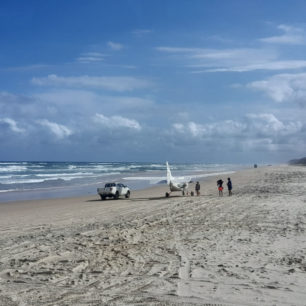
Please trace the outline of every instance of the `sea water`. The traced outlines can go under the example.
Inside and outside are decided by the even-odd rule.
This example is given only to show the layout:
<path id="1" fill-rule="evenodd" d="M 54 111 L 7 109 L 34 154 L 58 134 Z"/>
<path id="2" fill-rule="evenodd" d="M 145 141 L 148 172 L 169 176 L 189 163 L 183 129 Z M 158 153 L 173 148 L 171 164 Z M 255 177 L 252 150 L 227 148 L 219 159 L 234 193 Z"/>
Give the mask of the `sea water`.
<path id="1" fill-rule="evenodd" d="M 148 187 L 153 183 L 164 183 L 166 178 L 166 167 L 165 163 L 148 163 L 126 162 L 0 162 L 0 202 L 52 198 L 67 197 L 98 194 L 96 192 L 97 187 L 103 187 L 106 182 L 119 181 L 128 185 L 133 190 Z M 174 163 L 170 165 L 173 176 L 188 176 L 192 178 L 203 177 L 211 175 L 215 173 L 225 173 L 248 167 L 248 165 L 224 164 L 192 164 Z"/>

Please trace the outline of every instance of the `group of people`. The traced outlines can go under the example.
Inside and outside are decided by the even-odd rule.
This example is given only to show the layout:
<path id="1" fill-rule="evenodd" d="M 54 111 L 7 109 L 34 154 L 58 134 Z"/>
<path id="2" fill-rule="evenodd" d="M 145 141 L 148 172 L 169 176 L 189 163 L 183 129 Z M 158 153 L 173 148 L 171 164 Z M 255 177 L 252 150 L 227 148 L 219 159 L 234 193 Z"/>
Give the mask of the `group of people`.
<path id="1" fill-rule="evenodd" d="M 219 193 L 219 196 L 223 196 L 223 183 L 224 183 L 222 179 L 219 179 L 217 182 L 218 189 Z M 232 194 L 232 183 L 230 178 L 228 178 L 227 186 L 228 188 L 228 192 L 229 194 L 227 195 L 231 196 Z"/>
<path id="2" fill-rule="evenodd" d="M 224 181 L 221 179 L 220 178 L 217 182 L 218 192 L 219 190 L 219 196 L 223 196 L 223 185 Z M 232 183 L 230 178 L 228 178 L 227 186 L 229 195 L 230 197 L 232 194 Z M 195 187 L 195 191 L 197 196 L 201 195 L 200 194 L 200 184 L 197 180 Z"/>

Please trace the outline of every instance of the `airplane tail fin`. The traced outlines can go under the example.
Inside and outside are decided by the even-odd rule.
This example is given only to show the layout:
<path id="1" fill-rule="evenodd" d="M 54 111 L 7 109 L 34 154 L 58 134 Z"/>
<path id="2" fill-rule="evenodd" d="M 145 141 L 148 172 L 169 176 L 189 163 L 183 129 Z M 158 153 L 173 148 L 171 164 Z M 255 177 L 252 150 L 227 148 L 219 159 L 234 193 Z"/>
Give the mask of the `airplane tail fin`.
<path id="1" fill-rule="evenodd" d="M 167 172 L 167 184 L 170 184 L 170 181 L 173 181 L 173 179 L 170 169 L 168 162 L 166 162 Z"/>

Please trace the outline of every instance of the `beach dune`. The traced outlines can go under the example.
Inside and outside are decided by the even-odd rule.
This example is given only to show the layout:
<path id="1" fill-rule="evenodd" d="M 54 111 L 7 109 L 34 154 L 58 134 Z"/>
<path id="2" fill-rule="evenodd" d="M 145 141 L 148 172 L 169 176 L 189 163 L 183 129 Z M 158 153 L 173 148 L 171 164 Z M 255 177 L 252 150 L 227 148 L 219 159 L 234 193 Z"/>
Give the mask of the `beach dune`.
<path id="1" fill-rule="evenodd" d="M 174 193 L 168 198 L 164 197 L 168 186 L 159 186 L 144 190 L 133 192 L 130 199 L 100 201 L 98 195 L 76 198 L 0 203 L 0 305 L 190 305 L 216 304 L 221 305 L 305 305 L 306 297 L 306 193 L 306 167 L 285 165 L 243 170 L 231 175 L 233 186 L 233 195 L 229 197 L 225 188 L 223 197 L 218 196 L 216 180 L 221 178 L 226 182 L 227 176 L 213 177 L 201 182 L 201 196 L 183 196 Z M 192 183 L 190 190 L 195 189 Z"/>

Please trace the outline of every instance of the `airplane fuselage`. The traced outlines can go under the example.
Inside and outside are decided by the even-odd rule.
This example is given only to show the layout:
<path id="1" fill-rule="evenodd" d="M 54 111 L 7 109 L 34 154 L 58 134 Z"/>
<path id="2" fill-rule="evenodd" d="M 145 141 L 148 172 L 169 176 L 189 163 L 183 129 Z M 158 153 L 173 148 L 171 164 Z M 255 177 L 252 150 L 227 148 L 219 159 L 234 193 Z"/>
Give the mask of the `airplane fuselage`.
<path id="1" fill-rule="evenodd" d="M 184 191 L 188 188 L 188 184 L 186 183 L 174 183 L 170 181 L 170 189 L 171 193 L 173 191 Z"/>
<path id="2" fill-rule="evenodd" d="M 167 172 L 167 184 L 168 184 L 170 189 L 170 193 L 168 192 L 166 193 L 166 197 L 168 197 L 169 196 L 171 192 L 180 191 L 181 191 L 184 196 L 186 191 L 188 187 L 188 182 L 191 180 L 184 178 L 186 177 L 178 177 L 174 178 L 171 173 L 171 171 L 168 162 L 166 162 Z"/>

